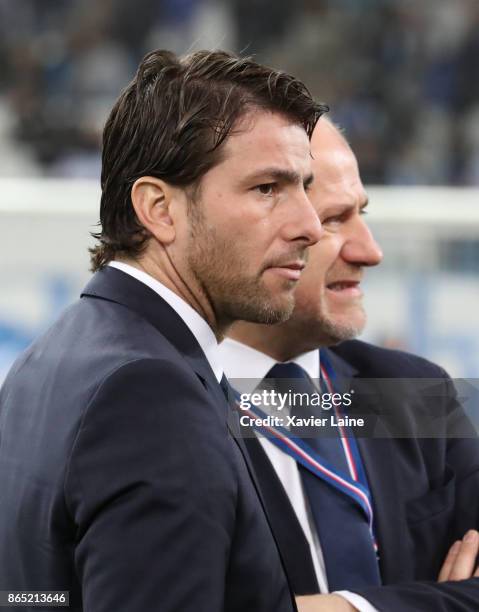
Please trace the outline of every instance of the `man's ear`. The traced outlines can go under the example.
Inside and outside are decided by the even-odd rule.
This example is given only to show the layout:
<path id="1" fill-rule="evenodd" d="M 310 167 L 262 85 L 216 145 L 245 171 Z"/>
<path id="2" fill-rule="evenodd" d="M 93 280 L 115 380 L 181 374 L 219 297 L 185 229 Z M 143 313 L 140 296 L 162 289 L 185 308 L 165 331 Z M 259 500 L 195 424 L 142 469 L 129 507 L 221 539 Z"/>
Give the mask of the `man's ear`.
<path id="1" fill-rule="evenodd" d="M 160 179 L 149 176 L 143 176 L 136 180 L 132 187 L 131 194 L 131 198 L 133 206 L 139 221 L 160 243 L 169 244 L 174 241 L 176 233 L 172 217 L 170 213 L 171 202 L 175 192 L 175 188 Z"/>

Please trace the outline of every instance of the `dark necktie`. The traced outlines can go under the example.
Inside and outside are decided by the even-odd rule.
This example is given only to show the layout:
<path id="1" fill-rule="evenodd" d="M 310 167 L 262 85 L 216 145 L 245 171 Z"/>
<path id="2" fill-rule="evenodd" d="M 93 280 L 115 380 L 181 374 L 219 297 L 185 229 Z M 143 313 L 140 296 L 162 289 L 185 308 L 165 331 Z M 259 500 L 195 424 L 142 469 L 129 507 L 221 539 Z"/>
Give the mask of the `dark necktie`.
<path id="1" fill-rule="evenodd" d="M 345 589 L 352 590 L 381 584 L 377 559 L 366 518 L 362 510 L 346 495 L 337 490 L 298 463 L 299 470 L 305 494 L 308 500 L 325 561 L 326 573 L 330 591 Z M 268 373 L 266 378 L 275 379 L 274 386 L 284 392 L 288 389 L 293 393 L 314 393 L 318 392 L 305 370 L 295 363 L 278 363 Z M 340 438 L 336 428 L 327 430 L 326 435 L 311 437 L 300 435 L 315 452 L 338 472 L 347 475 L 349 471 Z M 319 416 L 319 408 L 299 405 L 296 401 L 291 408 L 291 415 L 303 418 L 314 416 L 329 417 L 330 412 L 322 410 Z M 298 435 L 298 431 L 293 431 L 291 435 Z"/>

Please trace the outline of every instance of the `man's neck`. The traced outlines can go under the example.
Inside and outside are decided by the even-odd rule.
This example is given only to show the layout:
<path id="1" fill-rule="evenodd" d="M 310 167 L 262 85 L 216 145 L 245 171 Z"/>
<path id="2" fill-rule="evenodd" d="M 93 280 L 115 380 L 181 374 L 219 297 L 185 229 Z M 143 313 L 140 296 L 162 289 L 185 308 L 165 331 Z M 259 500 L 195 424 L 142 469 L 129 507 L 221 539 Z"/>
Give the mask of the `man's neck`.
<path id="1" fill-rule="evenodd" d="M 131 258 L 117 258 L 117 261 L 127 264 L 147 274 L 159 282 L 182 299 L 202 317 L 210 326 L 219 342 L 223 339 L 226 328 L 226 326 L 220 326 L 213 309 L 206 298 L 200 290 L 196 292 L 190 288 L 194 286 L 194 282 L 186 282 L 178 271 L 165 252 L 157 253 L 154 257 L 149 251 L 135 259 Z"/>
<path id="2" fill-rule="evenodd" d="M 306 352 L 320 347 L 312 346 L 310 342 L 300 341 L 304 334 L 297 333 L 288 322 L 271 325 L 264 325 L 242 321 L 238 321 L 231 326 L 227 335 L 234 340 L 238 341 L 267 355 L 279 362 L 289 361 Z"/>

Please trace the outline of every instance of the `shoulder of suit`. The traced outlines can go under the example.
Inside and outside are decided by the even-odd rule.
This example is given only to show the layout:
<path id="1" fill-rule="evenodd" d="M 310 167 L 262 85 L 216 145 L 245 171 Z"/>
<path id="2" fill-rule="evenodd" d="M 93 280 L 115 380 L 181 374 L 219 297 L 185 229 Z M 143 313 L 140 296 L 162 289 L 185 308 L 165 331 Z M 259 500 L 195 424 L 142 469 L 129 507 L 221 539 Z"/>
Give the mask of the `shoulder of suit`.
<path id="1" fill-rule="evenodd" d="M 448 376 L 444 369 L 438 365 L 422 357 L 404 351 L 388 349 L 358 340 L 349 340 L 328 349 L 357 369 L 361 376 L 372 377 L 403 377 L 434 378 Z"/>

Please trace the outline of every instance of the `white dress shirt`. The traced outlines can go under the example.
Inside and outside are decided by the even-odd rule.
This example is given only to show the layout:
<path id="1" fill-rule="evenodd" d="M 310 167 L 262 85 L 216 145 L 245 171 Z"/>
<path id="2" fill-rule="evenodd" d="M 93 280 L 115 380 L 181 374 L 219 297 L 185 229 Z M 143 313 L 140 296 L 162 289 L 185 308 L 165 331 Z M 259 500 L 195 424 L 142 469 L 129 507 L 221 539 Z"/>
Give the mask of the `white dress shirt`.
<path id="1" fill-rule="evenodd" d="M 213 331 L 203 317 L 184 300 L 179 296 L 153 277 L 143 271 L 123 262 L 112 261 L 108 265 L 128 274 L 149 287 L 158 294 L 171 306 L 184 322 L 195 337 L 203 351 L 218 381 L 222 381 L 223 369 L 217 341 Z"/>
<path id="2" fill-rule="evenodd" d="M 329 592 L 323 555 L 311 511 L 304 493 L 301 480 L 296 461 L 292 457 L 285 453 L 264 436 L 258 436 L 259 441 L 272 464 L 278 477 L 286 492 L 309 545 L 312 559 L 319 587 L 322 593 Z M 229 382 L 235 387 L 235 379 L 241 379 L 241 392 L 251 393 L 257 385 L 277 362 L 272 358 L 257 350 L 229 338 L 225 338 L 219 347 L 221 362 Z M 314 350 L 299 356 L 291 361 L 302 367 L 308 374 L 313 381 L 320 380 L 320 367 L 318 350 Z M 335 592 L 344 597 L 360 612 L 379 612 L 369 602 L 359 595 L 346 591 Z"/>

